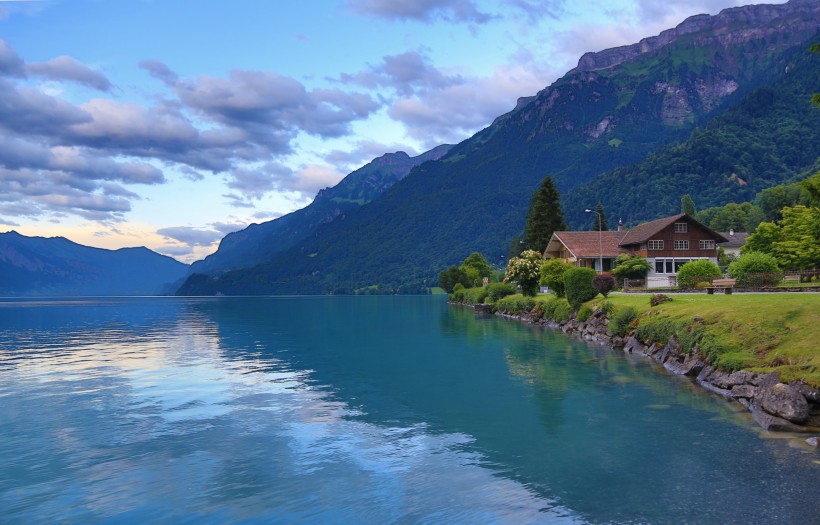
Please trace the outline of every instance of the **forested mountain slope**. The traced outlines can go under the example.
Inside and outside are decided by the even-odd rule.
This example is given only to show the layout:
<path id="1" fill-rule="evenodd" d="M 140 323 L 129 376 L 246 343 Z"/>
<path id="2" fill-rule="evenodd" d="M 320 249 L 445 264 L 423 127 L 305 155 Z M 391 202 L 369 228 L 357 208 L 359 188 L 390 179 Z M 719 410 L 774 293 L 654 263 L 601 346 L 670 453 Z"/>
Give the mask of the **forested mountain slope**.
<path id="1" fill-rule="evenodd" d="M 643 160 L 648 154 L 687 138 L 694 129 L 728 110 L 757 88 L 778 82 L 820 28 L 820 2 L 793 0 L 789 4 L 753 6 L 725 10 L 718 15 L 692 17 L 674 29 L 631 46 L 584 55 L 578 67 L 535 96 L 519 100 L 518 106 L 482 131 L 453 148 L 438 161 L 424 163 L 374 201 L 319 227 L 313 235 L 257 267 L 225 274 L 217 280 L 193 275 L 179 293 L 312 293 L 351 292 L 374 286 L 383 291 L 418 291 L 432 284 L 439 270 L 462 259 L 472 251 L 482 251 L 494 264 L 501 264 L 511 238 L 522 230 L 531 194 L 545 176 L 552 176 L 563 195 L 601 175 Z M 563 200 L 571 227 L 581 227 L 583 208 L 595 205 L 585 200 Z M 669 213 L 679 210 L 679 194 L 677 201 Z"/>
<path id="2" fill-rule="evenodd" d="M 190 273 L 218 274 L 230 269 L 254 266 L 291 247 L 309 235 L 320 225 L 329 222 L 346 212 L 370 202 L 408 174 L 412 168 L 425 162 L 438 159 L 450 149 L 451 145 L 442 145 L 415 157 L 411 157 L 404 152 L 389 153 L 378 158 L 348 175 L 334 187 L 321 190 L 311 204 L 304 208 L 268 222 L 251 225 L 244 229 L 227 235 L 221 242 L 217 252 L 191 265 Z"/>

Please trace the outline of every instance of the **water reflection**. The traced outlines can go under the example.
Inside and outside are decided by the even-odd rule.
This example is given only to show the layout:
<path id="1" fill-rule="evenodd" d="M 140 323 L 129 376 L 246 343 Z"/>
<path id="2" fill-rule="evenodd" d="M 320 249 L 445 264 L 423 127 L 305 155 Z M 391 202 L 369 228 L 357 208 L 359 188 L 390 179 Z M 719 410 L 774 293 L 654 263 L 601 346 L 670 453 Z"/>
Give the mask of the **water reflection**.
<path id="1" fill-rule="evenodd" d="M 493 522 L 672 522 L 729 523 L 754 518 L 785 521 L 816 516 L 818 469 L 781 442 L 763 441 L 745 426 L 726 421 L 735 416 L 718 400 L 695 391 L 686 383 L 655 373 L 645 360 L 631 359 L 545 331 L 494 319 L 476 319 L 470 311 L 451 309 L 434 298 L 293 298 L 105 300 L 68 304 L 0 306 L 0 432 L 4 453 L 0 462 L 0 503 L 9 522 L 52 521 L 233 521 L 238 520 L 344 522 L 438 521 Z"/>

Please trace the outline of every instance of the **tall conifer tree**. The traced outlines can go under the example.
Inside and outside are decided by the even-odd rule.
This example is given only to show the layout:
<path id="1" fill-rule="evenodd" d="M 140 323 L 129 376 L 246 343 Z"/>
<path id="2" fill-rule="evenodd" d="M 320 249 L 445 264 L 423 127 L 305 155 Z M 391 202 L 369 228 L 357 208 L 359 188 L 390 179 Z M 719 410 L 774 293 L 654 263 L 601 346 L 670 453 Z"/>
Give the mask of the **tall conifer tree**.
<path id="1" fill-rule="evenodd" d="M 689 194 L 686 194 L 681 197 L 681 213 L 684 213 L 696 219 L 698 218 L 697 215 L 695 204 L 692 198 Z"/>
<path id="2" fill-rule="evenodd" d="M 609 231 L 608 221 L 607 220 L 606 215 L 603 204 L 599 202 L 596 207 L 594 215 L 593 222 L 591 227 L 591 231 Z M 599 226 L 599 221 L 600 223 L 600 229 Z"/>
<path id="3" fill-rule="evenodd" d="M 547 175 L 543 180 L 538 190 L 533 194 L 524 231 L 524 240 L 526 249 L 531 249 L 543 253 L 554 231 L 566 230 L 563 212 L 560 206 L 560 197 L 552 178 Z"/>

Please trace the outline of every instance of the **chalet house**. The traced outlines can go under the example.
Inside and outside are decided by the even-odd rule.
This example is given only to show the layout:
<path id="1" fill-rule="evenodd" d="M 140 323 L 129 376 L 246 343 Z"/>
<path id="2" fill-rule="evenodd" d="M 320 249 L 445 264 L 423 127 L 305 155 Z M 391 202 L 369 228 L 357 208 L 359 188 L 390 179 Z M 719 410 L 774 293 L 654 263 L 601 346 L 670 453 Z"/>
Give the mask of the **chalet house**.
<path id="1" fill-rule="evenodd" d="M 729 242 L 726 237 L 712 230 L 685 213 L 640 224 L 629 230 L 610 231 L 599 232 L 595 231 L 572 232 L 568 231 L 554 232 L 544 253 L 544 258 L 560 258 L 577 266 L 593 268 L 598 271 L 608 271 L 613 267 L 615 258 L 624 253 L 641 256 L 647 259 L 652 268 L 647 276 L 647 287 L 661 287 L 675 284 L 675 274 L 684 263 L 697 259 L 709 259 L 717 264 L 717 244 Z"/>

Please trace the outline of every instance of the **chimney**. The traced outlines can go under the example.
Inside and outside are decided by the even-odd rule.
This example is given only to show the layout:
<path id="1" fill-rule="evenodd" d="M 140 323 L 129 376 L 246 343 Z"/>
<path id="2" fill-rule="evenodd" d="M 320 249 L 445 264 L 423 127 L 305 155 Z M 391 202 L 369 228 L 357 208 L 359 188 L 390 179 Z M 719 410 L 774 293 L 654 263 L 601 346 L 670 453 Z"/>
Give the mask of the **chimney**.
<path id="1" fill-rule="evenodd" d="M 621 219 L 619 219 L 617 226 L 617 231 L 621 232 L 623 228 L 623 224 Z"/>
<path id="2" fill-rule="evenodd" d="M 729 235 L 732 236 L 734 236 L 734 233 L 733 229 L 730 229 L 729 231 Z"/>

